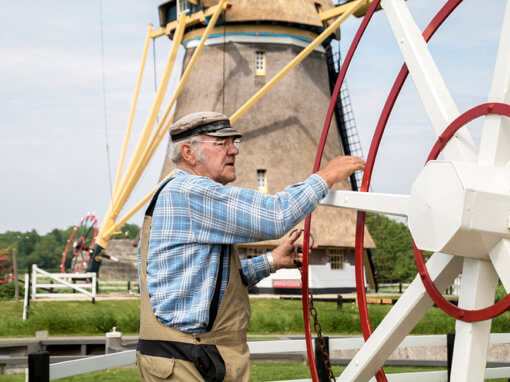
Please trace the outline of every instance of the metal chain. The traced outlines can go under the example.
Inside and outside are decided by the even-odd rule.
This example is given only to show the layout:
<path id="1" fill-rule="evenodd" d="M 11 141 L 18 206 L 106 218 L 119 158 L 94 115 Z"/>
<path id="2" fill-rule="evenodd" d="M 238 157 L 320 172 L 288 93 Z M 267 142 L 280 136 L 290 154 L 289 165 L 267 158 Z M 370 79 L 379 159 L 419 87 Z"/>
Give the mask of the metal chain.
<path id="1" fill-rule="evenodd" d="M 326 344 L 324 338 L 322 334 L 322 329 L 318 318 L 318 314 L 317 310 L 314 305 L 314 301 L 313 294 L 309 288 L 309 307 L 310 312 L 309 312 L 313 319 L 313 324 L 322 353 L 322 359 L 327 370 L 328 371 L 329 381 L 337 381 L 333 373 L 331 366 L 329 355 L 327 351 Z M 302 274 L 302 263 L 295 261 L 295 265 L 296 264 L 301 274 Z"/>

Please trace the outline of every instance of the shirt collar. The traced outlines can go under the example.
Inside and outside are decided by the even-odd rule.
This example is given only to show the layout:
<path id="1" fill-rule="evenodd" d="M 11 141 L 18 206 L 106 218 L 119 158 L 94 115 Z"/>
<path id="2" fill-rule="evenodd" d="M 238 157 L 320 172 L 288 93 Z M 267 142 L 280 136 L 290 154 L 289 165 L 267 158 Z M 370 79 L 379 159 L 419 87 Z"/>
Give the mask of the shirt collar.
<path id="1" fill-rule="evenodd" d="M 174 170 L 173 177 L 175 177 L 187 175 L 191 175 L 190 173 L 184 170 L 179 168 L 175 168 Z"/>

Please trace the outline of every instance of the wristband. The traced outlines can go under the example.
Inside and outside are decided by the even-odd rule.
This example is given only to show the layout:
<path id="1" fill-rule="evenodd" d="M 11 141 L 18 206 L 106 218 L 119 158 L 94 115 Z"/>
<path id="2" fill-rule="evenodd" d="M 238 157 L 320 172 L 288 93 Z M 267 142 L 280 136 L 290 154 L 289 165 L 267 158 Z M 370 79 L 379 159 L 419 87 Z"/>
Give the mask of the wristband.
<path id="1" fill-rule="evenodd" d="M 273 257 L 271 252 L 269 252 L 265 254 L 266 258 L 267 261 L 269 266 L 270 272 L 270 273 L 274 273 L 276 272 L 276 268 L 275 266 Z"/>

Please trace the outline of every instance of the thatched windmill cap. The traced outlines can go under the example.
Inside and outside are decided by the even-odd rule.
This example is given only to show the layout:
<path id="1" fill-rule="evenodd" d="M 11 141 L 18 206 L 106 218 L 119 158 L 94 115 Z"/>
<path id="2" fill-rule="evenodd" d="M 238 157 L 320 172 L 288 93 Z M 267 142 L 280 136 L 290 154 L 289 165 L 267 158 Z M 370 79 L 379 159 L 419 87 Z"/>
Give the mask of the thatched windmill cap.
<path id="1" fill-rule="evenodd" d="M 228 137 L 232 136 L 237 137 L 242 137 L 241 133 L 231 127 L 230 122 L 228 117 L 221 113 L 209 111 L 202 111 L 189 114 L 183 117 L 170 126 L 170 135 L 173 142 L 181 141 L 195 135 L 204 134 L 219 137 Z"/>

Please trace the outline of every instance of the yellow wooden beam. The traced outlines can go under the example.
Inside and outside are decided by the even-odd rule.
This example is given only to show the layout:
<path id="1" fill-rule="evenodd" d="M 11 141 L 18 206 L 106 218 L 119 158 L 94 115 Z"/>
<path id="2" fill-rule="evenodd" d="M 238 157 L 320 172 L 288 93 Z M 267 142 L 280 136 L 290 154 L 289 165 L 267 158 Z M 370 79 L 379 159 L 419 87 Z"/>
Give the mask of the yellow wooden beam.
<path id="1" fill-rule="evenodd" d="M 175 34 L 170 52 L 164 72 L 148 117 L 146 121 L 140 138 L 138 142 L 130 169 L 127 173 L 127 181 L 124 185 L 128 187 L 123 187 L 119 194 L 115 195 L 114 200 L 114 210 L 117 214 L 137 181 L 143 170 L 138 164 L 147 147 L 147 143 L 149 139 L 166 92 L 170 77 L 174 66 L 178 51 L 184 32 L 185 24 L 181 23 Z M 180 18 L 183 20 L 184 16 Z"/>
<path id="2" fill-rule="evenodd" d="M 232 6 L 232 1 L 225 1 L 222 5 L 218 4 L 212 7 L 207 8 L 205 11 L 200 11 L 193 14 L 189 16 L 186 16 L 185 21 L 186 27 L 194 25 L 200 23 L 206 25 L 206 18 L 211 18 L 216 12 L 219 7 L 223 10 Z M 160 37 L 166 35 L 168 36 L 173 31 L 177 28 L 178 20 L 176 20 L 169 23 L 163 28 L 159 28 L 153 31 L 151 37 L 154 38 Z"/>
<path id="3" fill-rule="evenodd" d="M 350 5 L 350 3 L 346 3 L 330 9 L 319 13 L 319 17 L 322 22 L 326 21 L 339 16 L 346 12 Z M 364 4 L 353 14 L 357 17 L 363 17 L 367 11 L 373 1 L 374 0 L 364 0 Z M 377 10 L 382 9 L 380 4 L 377 8 Z"/>
<path id="4" fill-rule="evenodd" d="M 115 226 L 115 221 L 121 209 L 124 205 L 142 173 L 144 169 L 138 163 L 143 160 L 143 154 L 146 148 L 151 132 L 153 128 L 165 94 L 178 50 L 181 43 L 185 27 L 184 19 L 186 16 L 182 15 L 180 19 L 182 21 L 176 31 L 173 38 L 172 47 L 170 51 L 162 78 L 150 111 L 145 123 L 142 133 L 135 149 L 134 153 L 122 182 L 117 191 L 112 197 L 108 211 L 102 224 L 99 232 L 97 242 L 101 247 L 105 248 L 109 237 L 104 234 L 110 231 L 111 227 Z"/>
<path id="5" fill-rule="evenodd" d="M 320 44 L 329 36 L 336 31 L 339 26 L 342 23 L 362 6 L 363 6 L 366 0 L 357 0 L 350 3 L 345 11 L 313 41 L 265 85 L 243 105 L 230 117 L 230 123 L 233 124 L 264 95 L 289 72 L 305 58 Z"/>
<path id="6" fill-rule="evenodd" d="M 101 228 L 99 235 L 98 244 L 104 247 L 107 243 L 110 236 L 120 227 L 140 208 L 144 205 L 144 202 L 138 203 L 132 211 L 119 221 L 115 223 L 117 216 L 140 177 L 166 133 L 173 120 L 173 114 L 167 122 L 167 117 L 183 87 L 199 54 L 216 22 L 220 15 L 230 2 L 225 0 L 221 0 L 218 6 L 214 7 L 215 11 L 212 15 L 207 27 L 205 30 L 199 45 L 195 51 L 181 80 L 156 130 L 149 140 L 149 136 L 152 129 L 144 129 L 133 158 L 128 169 L 122 186 L 117 193 L 114 193 L 114 197 L 112 201 L 113 207 L 108 211 L 105 224 Z M 180 44 L 187 24 L 184 22 L 188 16 L 181 15 L 179 26 L 174 35 L 174 42 L 170 56 L 174 55 L 173 59 L 167 65 L 164 73 L 170 74 L 175 60 L 174 47 L 176 42 Z M 157 104 L 156 116 L 160 108 L 162 99 L 160 100 L 157 94 L 156 99 L 151 110 L 151 116 L 155 106 Z M 146 126 L 153 126 L 155 121 L 155 115 L 153 120 L 150 116 Z M 164 79 L 168 80 L 164 74 Z"/>
<path id="7" fill-rule="evenodd" d="M 142 200 L 138 203 L 123 217 L 112 227 L 106 232 L 104 236 L 109 238 L 119 229 L 140 209 L 151 199 L 155 192 L 160 186 L 164 181 L 173 175 L 173 170 L 147 194 L 145 196 Z"/>
<path id="8" fill-rule="evenodd" d="M 164 126 L 169 126 L 169 124 L 164 124 L 168 116 L 170 111 L 174 105 L 184 86 L 193 68 L 196 61 L 201 53 L 202 49 L 206 42 L 208 37 L 213 29 L 220 15 L 223 11 L 228 5 L 229 1 L 221 0 L 216 7 L 216 10 L 211 17 L 207 26 L 203 32 L 200 41 L 191 58 L 172 97 L 168 105 L 160 122 L 158 128 L 158 132 Z"/>
<path id="9" fill-rule="evenodd" d="M 148 49 L 150 44 L 150 36 L 153 29 L 153 25 L 149 23 L 148 27 L 144 45 L 140 69 L 138 75 L 137 82 L 130 112 L 130 114 L 124 140 L 120 159 L 118 167 L 115 181 L 113 190 L 113 194 L 116 194 L 118 189 L 128 145 L 131 133 L 133 121 L 140 89 L 142 79 L 147 56 Z"/>
<path id="10" fill-rule="evenodd" d="M 142 173 L 157 149 L 157 148 L 166 135 L 166 133 L 173 120 L 173 114 L 167 122 L 168 115 L 181 91 L 202 49 L 209 35 L 221 13 L 223 10 L 223 6 L 226 2 L 225 0 L 221 0 L 206 29 L 205 30 L 199 45 L 195 51 L 182 77 L 176 90 L 173 95 L 165 112 L 158 125 L 158 127 L 146 146 L 146 148 L 141 155 L 135 167 L 132 171 L 135 175 Z M 113 229 L 109 229 L 108 232 L 113 232 Z M 135 181 L 136 183 L 139 177 L 138 175 Z M 118 223 L 114 226 L 117 226 L 121 223 Z"/>

